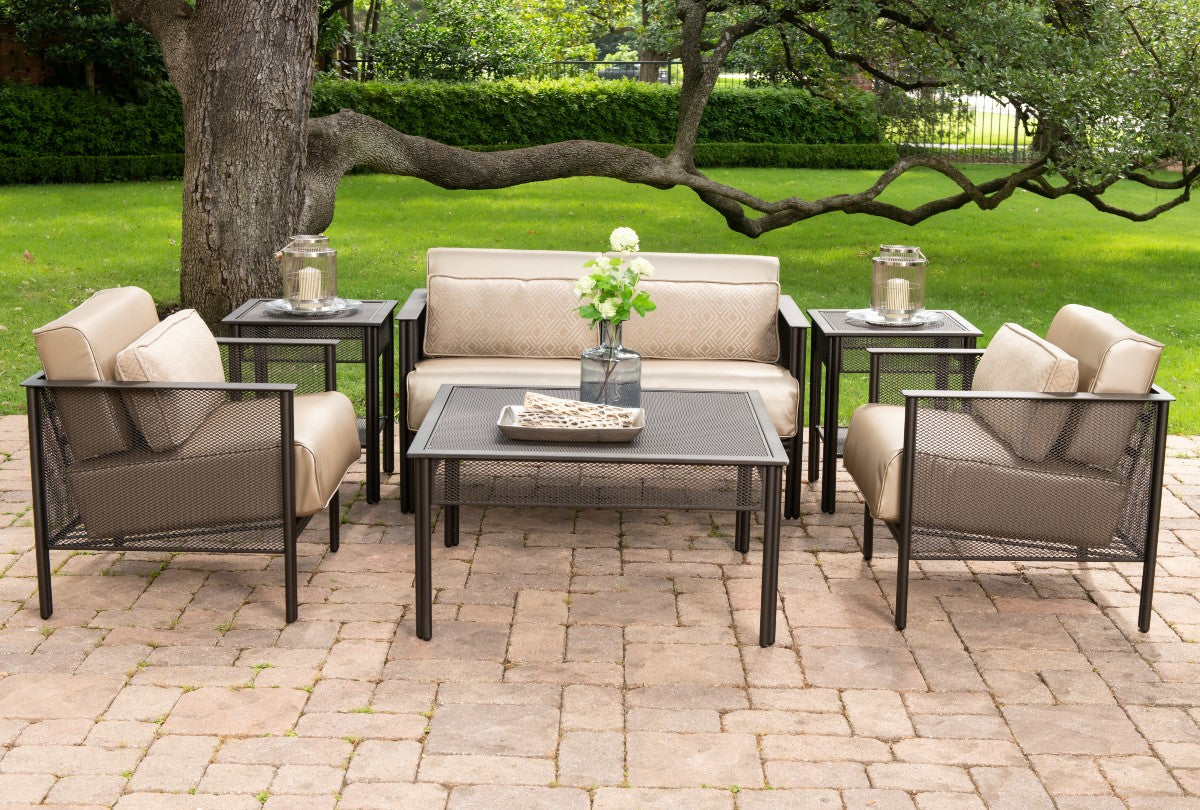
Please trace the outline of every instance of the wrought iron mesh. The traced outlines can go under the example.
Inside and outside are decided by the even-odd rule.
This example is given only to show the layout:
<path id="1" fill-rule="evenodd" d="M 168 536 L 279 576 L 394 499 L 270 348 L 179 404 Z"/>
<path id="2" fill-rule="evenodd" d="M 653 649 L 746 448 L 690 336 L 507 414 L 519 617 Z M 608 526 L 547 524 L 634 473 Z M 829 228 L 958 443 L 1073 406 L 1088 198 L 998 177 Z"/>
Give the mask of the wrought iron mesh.
<path id="1" fill-rule="evenodd" d="M 948 391 L 947 396 L 918 399 L 913 479 L 912 558 L 917 559 L 994 559 L 1115 561 L 1144 559 L 1158 413 L 1153 401 L 1120 402 L 1069 397 L 1042 399 L 956 397 Z"/>
<path id="2" fill-rule="evenodd" d="M 222 359 L 226 369 L 227 379 L 240 382 L 291 384 L 297 386 L 297 394 L 325 391 L 325 347 L 320 345 L 273 342 L 239 341 L 235 338 L 221 341 Z M 310 334 L 295 337 L 312 338 Z"/>
<path id="3" fill-rule="evenodd" d="M 667 464 L 613 464 L 593 465 L 565 462 L 527 462 L 479 460 L 475 461 L 440 461 L 435 463 L 433 501 L 440 504 L 461 505 L 567 506 L 585 508 L 648 508 L 729 511 L 757 511 L 763 509 L 763 468 L 746 466 L 702 466 Z"/>
<path id="4" fill-rule="evenodd" d="M 103 390 L 111 407 L 94 418 L 116 420 L 115 433 L 129 438 L 127 448 L 84 459 L 72 444 L 71 431 L 87 430 L 90 426 L 64 422 L 60 405 L 81 391 L 68 385 L 51 384 L 35 387 L 35 416 L 42 441 L 31 448 L 40 464 L 46 541 L 54 549 L 256 552 L 283 552 L 282 483 L 282 392 L 219 388 L 112 387 Z M 228 373 L 235 379 L 239 368 L 247 381 L 296 384 L 302 392 L 325 389 L 325 348 L 309 345 L 221 346 Z"/>
<path id="5" fill-rule="evenodd" d="M 904 403 L 903 390 L 971 390 L 974 373 L 981 351 L 967 350 L 971 353 L 931 353 L 927 352 L 901 353 L 888 352 L 877 355 L 878 383 L 877 402 L 900 405 Z"/>

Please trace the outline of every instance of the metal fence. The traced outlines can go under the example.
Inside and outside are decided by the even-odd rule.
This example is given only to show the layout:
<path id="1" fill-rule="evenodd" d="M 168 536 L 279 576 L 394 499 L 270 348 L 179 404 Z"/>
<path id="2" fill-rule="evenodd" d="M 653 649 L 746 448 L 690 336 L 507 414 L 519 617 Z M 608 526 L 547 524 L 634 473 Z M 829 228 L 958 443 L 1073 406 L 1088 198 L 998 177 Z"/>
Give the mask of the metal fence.
<path id="1" fill-rule="evenodd" d="M 564 78 L 592 76 L 605 80 L 634 80 L 672 85 L 682 80 L 682 63 L 678 60 L 589 61 L 581 60 L 547 62 L 532 73 L 534 78 Z M 718 77 L 717 86 L 741 86 L 755 82 L 753 75 L 745 73 L 723 72 Z"/>
<path id="2" fill-rule="evenodd" d="M 1031 158 L 1034 152 L 1030 131 L 1034 122 L 1023 122 L 1016 107 L 982 95 L 963 95 L 946 91 L 903 94 L 883 91 L 876 93 L 881 118 L 886 121 L 886 137 L 904 153 L 941 154 L 960 162 L 1023 162 Z"/>

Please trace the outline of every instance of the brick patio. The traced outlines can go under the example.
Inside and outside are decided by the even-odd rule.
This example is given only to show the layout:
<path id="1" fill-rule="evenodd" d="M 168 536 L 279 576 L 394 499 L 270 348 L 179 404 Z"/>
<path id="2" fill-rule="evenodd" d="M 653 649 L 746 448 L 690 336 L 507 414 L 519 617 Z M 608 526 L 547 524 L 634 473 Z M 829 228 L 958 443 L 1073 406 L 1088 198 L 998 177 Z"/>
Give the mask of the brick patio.
<path id="1" fill-rule="evenodd" d="M 0 430 L 0 804 L 141 808 L 451 808 L 766 810 L 770 808 L 1200 808 L 1200 463 L 1200 440 L 1174 436 L 1169 453 L 1153 628 L 1147 636 L 1136 632 L 1138 564 L 915 563 L 907 632 L 891 627 L 896 546 L 883 538 L 871 565 L 858 553 L 861 510 L 847 478 L 837 516 L 822 515 L 806 490 L 802 520 L 783 522 L 778 643 L 766 651 L 756 646 L 760 569 L 757 543 L 745 559 L 732 551 L 732 514 L 527 510 L 463 510 L 462 544 L 453 550 L 434 544 L 434 640 L 417 641 L 412 627 L 412 521 L 398 512 L 394 479 L 377 506 L 364 503 L 361 464 L 342 489 L 346 515 L 341 552 L 329 554 L 316 520 L 301 538 L 300 621 L 283 622 L 282 559 L 263 556 L 55 553 L 55 616 L 45 623 L 37 614 L 24 417 L 4 417 Z"/>

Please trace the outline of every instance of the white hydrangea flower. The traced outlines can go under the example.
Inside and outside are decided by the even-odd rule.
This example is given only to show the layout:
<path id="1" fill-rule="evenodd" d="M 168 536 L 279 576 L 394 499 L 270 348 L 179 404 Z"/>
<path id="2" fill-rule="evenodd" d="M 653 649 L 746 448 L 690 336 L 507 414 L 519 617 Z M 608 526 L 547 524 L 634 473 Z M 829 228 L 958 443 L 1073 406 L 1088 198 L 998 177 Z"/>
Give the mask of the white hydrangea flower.
<path id="1" fill-rule="evenodd" d="M 626 227 L 618 227 L 611 232 L 610 239 L 610 245 L 612 250 L 620 253 L 629 253 L 636 252 L 640 249 L 639 244 L 639 238 L 637 234 L 633 229 Z"/>
<path id="2" fill-rule="evenodd" d="M 590 294 L 595 289 L 596 283 L 594 279 L 589 275 L 585 275 L 578 279 L 575 285 L 575 292 L 578 298 L 582 298 Z"/>
<path id="3" fill-rule="evenodd" d="M 603 318 L 610 319 L 616 315 L 617 304 L 614 300 L 610 299 L 601 302 L 597 305 L 597 309 Z"/>
<path id="4" fill-rule="evenodd" d="M 641 257 L 638 257 L 631 260 L 629 264 L 630 271 L 640 277 L 649 277 L 653 275 L 653 266 L 649 261 Z"/>

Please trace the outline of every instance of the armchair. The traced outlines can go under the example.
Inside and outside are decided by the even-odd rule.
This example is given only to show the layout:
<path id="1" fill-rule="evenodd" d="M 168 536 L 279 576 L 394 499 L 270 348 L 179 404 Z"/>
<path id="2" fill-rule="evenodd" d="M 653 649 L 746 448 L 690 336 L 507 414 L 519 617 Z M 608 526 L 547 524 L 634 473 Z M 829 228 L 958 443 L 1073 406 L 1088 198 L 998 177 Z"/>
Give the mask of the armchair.
<path id="1" fill-rule="evenodd" d="M 44 371 L 26 379 L 37 572 L 41 617 L 52 614 L 50 550 L 199 551 L 284 554 L 285 564 L 285 617 L 291 623 L 297 616 L 297 537 L 315 513 L 328 509 L 330 548 L 336 552 L 339 540 L 338 485 L 360 453 L 353 407 L 335 388 L 334 341 L 245 339 L 216 341 L 194 310 L 184 310 L 159 322 L 150 294 L 133 286 L 101 291 L 65 315 L 34 332 Z"/>
<path id="2" fill-rule="evenodd" d="M 898 630 L 906 627 L 909 561 L 924 559 L 1132 561 L 1143 563 L 1138 628 L 1145 633 L 1149 628 L 1170 395 L 1152 383 L 1162 346 L 1131 331 L 1111 315 L 1073 304 L 1059 311 L 1045 340 L 1007 323 L 985 350 L 871 349 L 871 401 L 854 412 L 846 442 L 844 465 L 865 496 L 863 554 L 868 561 L 873 554 L 873 521 L 882 521 L 899 543 L 895 620 Z"/>

